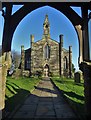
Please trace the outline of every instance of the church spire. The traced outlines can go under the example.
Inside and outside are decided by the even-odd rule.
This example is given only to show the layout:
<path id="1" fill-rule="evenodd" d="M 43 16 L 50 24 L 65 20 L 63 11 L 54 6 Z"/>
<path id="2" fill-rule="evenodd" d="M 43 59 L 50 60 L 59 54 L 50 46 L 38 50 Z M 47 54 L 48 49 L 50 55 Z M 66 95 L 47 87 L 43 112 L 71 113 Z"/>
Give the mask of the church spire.
<path id="1" fill-rule="evenodd" d="M 50 37 L 50 26 L 48 18 L 48 15 L 46 13 L 45 19 L 43 25 L 44 32 L 44 36 L 46 36 Z"/>
<path id="2" fill-rule="evenodd" d="M 49 25 L 48 15 L 46 13 L 44 24 L 48 23 Z"/>

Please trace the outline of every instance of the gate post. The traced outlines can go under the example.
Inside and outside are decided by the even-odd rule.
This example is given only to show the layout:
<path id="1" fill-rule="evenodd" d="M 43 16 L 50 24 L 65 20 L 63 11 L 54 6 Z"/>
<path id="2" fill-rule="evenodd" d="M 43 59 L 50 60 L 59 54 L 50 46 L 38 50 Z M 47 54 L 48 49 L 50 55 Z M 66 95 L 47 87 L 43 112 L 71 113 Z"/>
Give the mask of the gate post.
<path id="1" fill-rule="evenodd" d="M 0 102 L 0 110 L 2 110 L 2 117 L 4 117 L 4 113 L 5 103 L 5 95 L 6 83 L 6 79 L 8 67 L 9 69 L 11 65 L 11 34 L 10 30 L 11 20 L 12 6 L 11 4 L 7 4 L 6 7 L 6 11 L 2 10 L 2 15 L 4 18 L 4 28 L 3 32 L 2 47 L 2 57 L 1 55 L 2 59 L 2 66 L 1 70 L 2 74 L 1 81 L 1 88 L 2 88 L 0 92 L 2 92 L 0 94 L 2 98 L 2 100 Z"/>
<path id="2" fill-rule="evenodd" d="M 91 118 L 91 63 L 89 55 L 90 55 L 89 52 L 89 44 L 88 29 L 88 11 L 87 6 L 84 6 L 83 4 L 82 9 L 82 17 L 83 21 L 82 28 L 82 33 L 83 47 L 83 62 L 78 66 L 80 66 L 80 70 L 82 70 L 84 78 L 84 88 L 85 102 L 85 112 L 87 117 L 90 118 Z"/>
<path id="3" fill-rule="evenodd" d="M 89 118 L 91 118 L 91 62 L 82 62 L 80 65 L 80 70 L 84 71 L 83 72 L 84 80 L 84 88 L 85 102 L 85 106 L 86 116 Z"/>

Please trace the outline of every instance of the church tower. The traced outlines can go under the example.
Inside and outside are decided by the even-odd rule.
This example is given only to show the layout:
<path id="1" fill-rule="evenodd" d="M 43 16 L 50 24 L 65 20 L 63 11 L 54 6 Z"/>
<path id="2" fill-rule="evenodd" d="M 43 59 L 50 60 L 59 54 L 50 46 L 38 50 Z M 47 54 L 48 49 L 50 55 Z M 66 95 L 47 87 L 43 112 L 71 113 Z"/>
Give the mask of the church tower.
<path id="1" fill-rule="evenodd" d="M 46 37 L 50 37 L 50 26 L 48 18 L 48 15 L 46 15 L 45 18 L 43 25 L 44 32 L 43 35 L 44 39 Z"/>

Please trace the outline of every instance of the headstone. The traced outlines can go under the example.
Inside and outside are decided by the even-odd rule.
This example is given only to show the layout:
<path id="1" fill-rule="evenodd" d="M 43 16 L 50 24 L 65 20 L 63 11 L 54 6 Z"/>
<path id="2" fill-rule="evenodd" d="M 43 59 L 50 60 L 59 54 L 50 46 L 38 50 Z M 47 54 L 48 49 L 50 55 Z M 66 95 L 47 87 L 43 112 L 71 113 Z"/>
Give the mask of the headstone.
<path id="1" fill-rule="evenodd" d="M 74 78 L 76 83 L 80 83 L 81 78 L 81 74 L 78 72 L 77 71 L 74 75 Z"/>

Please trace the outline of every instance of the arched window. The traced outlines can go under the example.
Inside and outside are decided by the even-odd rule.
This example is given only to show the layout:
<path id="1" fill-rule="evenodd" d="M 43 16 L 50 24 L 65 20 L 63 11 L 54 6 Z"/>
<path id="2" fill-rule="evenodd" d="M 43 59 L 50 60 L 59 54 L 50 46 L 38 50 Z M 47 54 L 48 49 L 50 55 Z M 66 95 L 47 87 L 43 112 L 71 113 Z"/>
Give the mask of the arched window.
<path id="1" fill-rule="evenodd" d="M 30 69 L 30 60 L 29 57 L 26 61 L 26 69 Z"/>
<path id="2" fill-rule="evenodd" d="M 44 57 L 45 59 L 49 59 L 50 57 L 50 46 L 49 48 L 48 43 L 44 48 Z"/>

